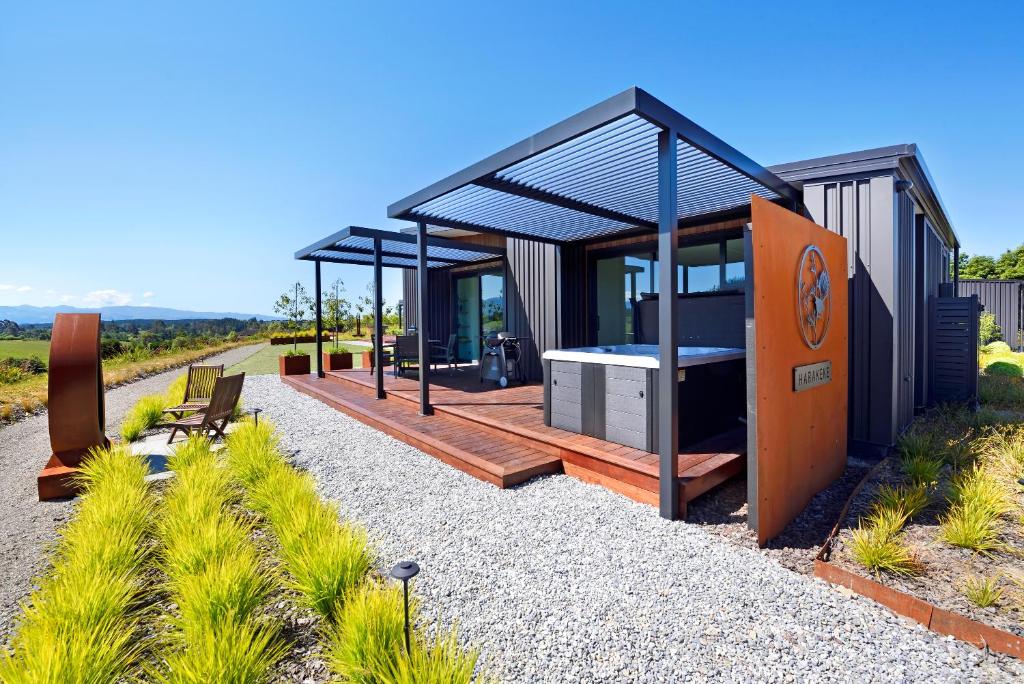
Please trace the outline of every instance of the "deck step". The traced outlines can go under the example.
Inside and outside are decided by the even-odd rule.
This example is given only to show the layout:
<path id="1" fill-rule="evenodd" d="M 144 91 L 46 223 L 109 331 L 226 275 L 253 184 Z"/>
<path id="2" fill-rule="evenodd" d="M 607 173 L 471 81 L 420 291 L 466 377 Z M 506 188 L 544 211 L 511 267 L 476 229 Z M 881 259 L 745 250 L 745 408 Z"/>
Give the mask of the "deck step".
<path id="1" fill-rule="evenodd" d="M 421 450 L 468 474 L 503 488 L 519 484 L 539 475 L 562 472 L 561 461 L 558 457 L 529 447 L 494 432 L 476 427 L 461 420 L 442 415 L 422 416 L 406 402 L 377 400 L 372 392 L 356 387 L 344 387 L 339 384 L 318 382 L 311 376 L 288 376 L 281 379 L 297 390 L 322 401 L 342 412 Z"/>

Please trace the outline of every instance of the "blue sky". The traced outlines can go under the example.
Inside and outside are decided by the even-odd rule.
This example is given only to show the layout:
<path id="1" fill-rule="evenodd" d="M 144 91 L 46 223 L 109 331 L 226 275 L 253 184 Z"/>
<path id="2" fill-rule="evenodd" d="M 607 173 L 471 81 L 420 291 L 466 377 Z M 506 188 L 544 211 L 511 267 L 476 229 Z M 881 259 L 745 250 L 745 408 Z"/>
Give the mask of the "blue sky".
<path id="1" fill-rule="evenodd" d="M 994 3 L 982 12 L 969 3 L 822 3 L 419 3 L 402 7 L 388 3 L 0 3 L 0 304 L 125 303 L 264 313 L 295 278 L 312 285 L 312 266 L 292 261 L 294 250 L 348 224 L 398 227 L 384 217 L 387 204 L 631 85 L 641 86 L 765 165 L 899 142 L 919 143 L 967 252 L 997 253 L 1024 240 L 1019 212 L 1024 111 L 1024 11 L 1019 3 Z M 325 279 L 343 278 L 350 295 L 363 293 L 370 269 L 325 266 Z M 392 302 L 400 295 L 397 271 L 387 276 L 385 297 Z"/>

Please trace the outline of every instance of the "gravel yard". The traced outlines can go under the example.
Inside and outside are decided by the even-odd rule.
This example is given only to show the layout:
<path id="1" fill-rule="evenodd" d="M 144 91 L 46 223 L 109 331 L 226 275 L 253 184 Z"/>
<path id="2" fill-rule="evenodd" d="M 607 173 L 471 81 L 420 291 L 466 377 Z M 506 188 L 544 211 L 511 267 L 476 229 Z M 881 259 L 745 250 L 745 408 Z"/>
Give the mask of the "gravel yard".
<path id="1" fill-rule="evenodd" d="M 285 446 L 317 479 L 325 495 L 338 501 L 344 515 L 366 524 L 380 552 L 382 570 L 400 558 L 415 558 L 424 569 L 416 584 L 427 616 L 458 622 L 463 640 L 481 648 L 486 665 L 505 682 L 630 681 L 1019 681 L 1024 665 L 927 632 L 863 598 L 834 590 L 817 580 L 792 572 L 758 551 L 739 547 L 696 526 L 662 520 L 654 509 L 566 476 L 550 476 L 506 492 L 478 481 L 281 384 L 275 376 L 247 379 L 245 393 L 246 406 L 262 408 L 281 430 Z"/>
<path id="2" fill-rule="evenodd" d="M 4 539 L 0 547 L 0 633 L 5 643 L 19 609 L 19 603 L 30 591 L 32 577 L 37 573 L 44 558 L 46 544 L 53 539 L 55 530 L 67 519 L 72 507 L 71 501 L 38 502 L 35 478 L 50 456 L 47 416 L 43 413 L 0 428 L 0 538 Z M 116 435 L 124 415 L 141 396 L 163 391 L 184 370 L 179 368 L 106 391 L 107 436 Z M 205 363 L 223 363 L 227 366 L 237 363 L 260 349 L 264 345 L 253 345 L 234 349 L 206 360 Z"/>

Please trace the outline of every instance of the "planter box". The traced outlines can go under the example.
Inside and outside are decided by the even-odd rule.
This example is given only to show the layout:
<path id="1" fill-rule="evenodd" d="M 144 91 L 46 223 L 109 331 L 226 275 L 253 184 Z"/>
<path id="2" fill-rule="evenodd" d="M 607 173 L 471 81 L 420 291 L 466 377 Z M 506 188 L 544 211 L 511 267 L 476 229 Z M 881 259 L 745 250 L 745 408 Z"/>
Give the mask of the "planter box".
<path id="1" fill-rule="evenodd" d="M 369 370 L 373 364 L 374 351 L 365 351 L 361 353 L 362 368 L 368 370 Z"/>
<path id="2" fill-rule="evenodd" d="M 281 376 L 296 375 L 308 375 L 310 372 L 310 355 L 292 356 L 285 356 L 283 355 L 279 357 L 279 372 Z"/>
<path id="3" fill-rule="evenodd" d="M 324 370 L 329 371 L 347 370 L 353 368 L 353 356 L 351 352 L 323 352 L 322 357 L 322 362 Z"/>

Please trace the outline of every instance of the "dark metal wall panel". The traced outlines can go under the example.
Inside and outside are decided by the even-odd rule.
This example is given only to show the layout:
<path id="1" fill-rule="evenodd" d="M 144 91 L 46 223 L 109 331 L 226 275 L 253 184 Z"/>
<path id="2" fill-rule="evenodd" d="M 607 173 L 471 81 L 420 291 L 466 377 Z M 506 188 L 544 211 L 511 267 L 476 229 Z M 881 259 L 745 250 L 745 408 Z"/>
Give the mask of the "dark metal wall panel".
<path id="1" fill-rule="evenodd" d="M 448 269 L 442 270 L 430 270 L 428 276 L 429 301 L 428 337 L 439 340 L 445 343 L 452 330 L 452 276 Z M 417 316 L 417 305 L 416 270 L 406 268 L 403 272 L 403 315 L 406 328 L 418 325 Z"/>
<path id="2" fill-rule="evenodd" d="M 527 378 L 534 380 L 543 379 L 541 356 L 545 350 L 558 348 L 560 343 L 558 302 L 560 260 L 557 246 L 527 240 L 510 238 L 507 242 L 507 264 L 505 288 L 506 308 L 506 329 L 515 334 L 527 338 L 522 345 L 523 355 L 521 367 Z"/>
<path id="3" fill-rule="evenodd" d="M 985 311 L 993 313 L 1002 333 L 1002 337 L 1005 342 L 1018 351 L 1024 351 L 1024 297 L 1024 280 L 967 280 L 961 279 L 958 294 L 962 296 L 978 295 L 979 300 Z"/>
<path id="4" fill-rule="evenodd" d="M 916 299 L 915 312 L 915 407 L 923 407 L 932 402 L 930 383 L 930 327 L 928 323 L 930 302 L 932 298 L 940 296 L 940 286 L 950 281 L 950 250 L 940 238 L 929 220 L 924 215 L 916 215 L 915 220 L 915 295 Z"/>
<path id="5" fill-rule="evenodd" d="M 561 328 L 561 344 L 563 348 L 586 347 L 588 326 L 587 309 L 588 294 L 587 279 L 587 261 L 585 248 L 578 245 L 567 245 L 557 248 L 560 254 L 559 263 L 559 275 L 560 287 L 558 291 L 559 309 Z"/>
<path id="6" fill-rule="evenodd" d="M 898 256 L 896 210 L 892 176 L 804 184 L 805 204 L 815 222 L 848 239 L 849 315 L 849 437 L 854 440 L 883 445 L 893 444 L 896 434 L 897 412 L 896 279 Z"/>

